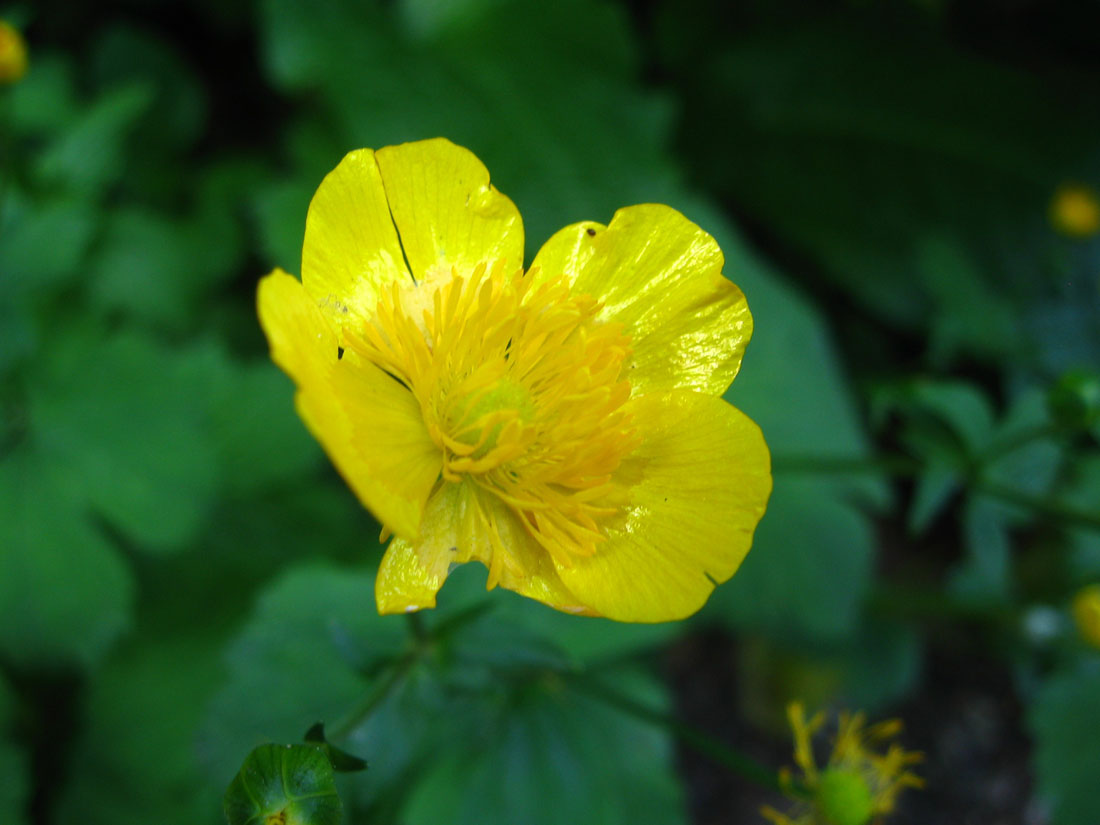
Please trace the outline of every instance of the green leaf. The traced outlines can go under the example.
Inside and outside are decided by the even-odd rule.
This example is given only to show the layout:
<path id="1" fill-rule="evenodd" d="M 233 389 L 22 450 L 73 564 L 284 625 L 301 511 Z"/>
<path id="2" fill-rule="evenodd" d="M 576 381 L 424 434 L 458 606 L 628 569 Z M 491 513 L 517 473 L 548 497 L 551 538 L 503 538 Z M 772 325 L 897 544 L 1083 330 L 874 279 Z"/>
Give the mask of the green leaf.
<path id="1" fill-rule="evenodd" d="M 364 676 L 399 656 L 405 646 L 405 627 L 401 617 L 379 617 L 373 603 L 373 577 L 369 574 L 342 572 L 317 566 L 300 568 L 282 576 L 263 591 L 253 616 L 227 653 L 228 681 L 213 702 L 204 729 L 202 745 L 213 777 L 231 774 L 240 755 L 258 740 L 297 741 L 307 726 L 320 719 L 332 730 L 369 690 L 372 681 Z M 346 744 L 372 761 L 372 774 L 383 774 L 396 754 L 389 754 L 385 763 L 375 760 L 378 744 L 359 738 Z M 423 724 L 414 724 L 406 733 L 410 743 Z M 394 710 L 384 706 L 383 717 L 393 717 Z M 390 723 L 400 728 L 396 718 Z"/>
<path id="2" fill-rule="evenodd" d="M 320 749 L 310 745 L 262 745 L 251 752 L 227 790 L 223 808 L 230 825 L 339 825 L 343 820 L 343 809 L 336 787 L 332 765 Z"/>
<path id="3" fill-rule="evenodd" d="M 210 397 L 211 433 L 221 466 L 220 480 L 227 492 L 237 495 L 256 491 L 280 482 L 298 479 L 320 465 L 322 456 L 321 450 L 295 412 L 293 384 L 270 362 L 238 365 L 215 351 L 203 370 Z"/>
<path id="4" fill-rule="evenodd" d="M 187 624 L 176 624 L 172 635 L 162 632 L 154 635 L 143 625 L 144 639 L 128 646 L 106 662 L 90 681 L 83 703 L 84 723 L 67 761 L 67 780 L 57 802 L 56 821 L 79 821 L 88 825 L 189 825 L 218 822 L 223 780 L 216 784 L 207 781 L 196 758 L 194 736 L 205 706 L 220 678 L 220 638 L 200 635 L 207 623 L 192 614 Z"/>
<path id="5" fill-rule="evenodd" d="M 195 536 L 205 520 L 217 486 L 217 461 L 205 420 L 205 378 L 190 368 L 195 352 L 166 350 L 147 337 L 123 332 L 101 341 L 93 334 L 75 333 L 58 337 L 52 359 L 44 368 L 40 385 L 33 389 L 29 414 L 34 441 L 55 460 L 64 462 L 96 510 L 145 549 L 158 553 L 178 549 Z"/>
<path id="6" fill-rule="evenodd" d="M 971 255 L 961 243 L 943 235 L 931 235 L 917 241 L 917 267 L 932 301 L 930 348 L 933 363 L 945 363 L 962 351 L 992 358 L 1007 356 L 1012 352 L 1018 335 L 1016 311 L 1003 293 L 995 290 Z"/>
<path id="7" fill-rule="evenodd" d="M 293 570 L 265 591 L 256 612 L 228 654 L 229 680 L 214 701 L 203 732 L 202 746 L 214 776 L 233 764 L 242 748 L 258 740 L 292 741 L 313 720 L 323 720 L 332 739 L 371 760 L 370 782 L 350 782 L 345 800 L 353 812 L 375 817 L 401 809 L 424 775 L 436 765 L 470 759 L 469 742 L 487 736 L 486 748 L 495 749 L 494 732 L 511 726 L 515 737 L 535 737 L 521 746 L 531 752 L 560 747 L 554 742 L 541 743 L 542 722 L 533 728 L 525 716 L 526 700 L 557 681 L 570 661 L 548 641 L 514 625 L 506 614 L 499 617 L 441 596 L 440 607 L 421 616 L 430 643 L 410 639 L 404 617 L 378 617 L 372 601 L 373 572 L 355 573 L 319 568 Z M 652 801 L 656 812 L 668 811 L 678 799 L 666 762 L 637 764 L 628 757 L 607 761 L 606 753 L 626 753 L 650 740 L 636 726 L 592 721 L 603 736 L 573 741 L 589 722 L 579 709 L 590 705 L 570 692 L 563 697 L 555 686 L 546 712 L 554 716 L 579 714 L 563 728 L 561 747 L 581 758 L 600 760 L 583 768 L 596 786 L 618 788 L 611 799 L 588 800 L 602 810 L 638 813 L 631 800 L 641 798 Z M 481 808 L 484 822 L 514 822 L 510 799 L 494 798 L 501 808 Z M 635 678 L 623 675 L 625 691 L 638 697 Z M 548 752 L 542 757 L 567 765 L 569 757 Z M 645 696 L 654 699 L 654 687 Z"/>
<path id="8" fill-rule="evenodd" d="M 962 486 L 962 479 L 956 470 L 943 467 L 931 466 L 919 476 L 917 480 L 907 524 L 909 530 L 916 535 L 924 532 L 940 513 Z"/>
<path id="9" fill-rule="evenodd" d="M 267 267 L 280 267 L 297 274 L 301 258 L 306 212 L 316 186 L 305 183 L 277 182 L 267 186 L 256 196 L 253 207 L 257 218 L 264 262 Z"/>
<path id="10" fill-rule="evenodd" d="M 90 268 L 89 288 L 91 304 L 102 312 L 121 311 L 160 327 L 181 329 L 192 316 L 194 295 L 203 282 L 204 257 L 195 253 L 198 248 L 193 239 L 182 231 L 178 221 L 160 217 L 145 209 L 135 208 L 115 211 L 107 219 L 103 237 Z"/>
<path id="11" fill-rule="evenodd" d="M 0 237 L 0 270 L 4 273 L 0 296 L 36 297 L 53 288 L 69 283 L 83 274 L 82 263 L 97 225 L 96 216 L 92 205 L 83 200 L 65 197 L 42 202 L 20 201 L 3 211 L 3 233 Z"/>
<path id="12" fill-rule="evenodd" d="M 428 825 L 444 822 L 460 825 L 523 823 L 527 825 L 566 825 L 579 822 L 599 822 L 608 825 L 686 823 L 682 794 L 671 770 L 671 748 L 667 735 L 597 700 L 577 693 L 561 681 L 549 676 L 515 693 L 509 702 L 483 720 L 471 739 L 442 756 L 415 789 L 404 816 L 409 825 Z M 614 678 L 614 690 L 648 706 L 659 707 L 666 701 L 662 691 L 648 678 L 620 672 Z"/>
<path id="13" fill-rule="evenodd" d="M 1100 750 L 1095 746 L 1100 739 L 1100 668 L 1083 666 L 1079 671 L 1056 674 L 1043 686 L 1030 713 L 1030 724 L 1036 740 L 1035 760 L 1038 794 L 1052 807 L 1052 821 L 1058 825 L 1091 825 L 1100 820 L 1100 796 L 1096 792 L 1096 777 L 1100 772 Z"/>
<path id="14" fill-rule="evenodd" d="M 71 664 L 90 665 L 96 662 L 129 624 L 132 598 L 132 579 L 126 564 L 85 519 L 80 496 L 66 470 L 43 456 L 23 449 L 7 455 L 0 464 L 0 657 L 18 666 L 58 667 Z"/>
<path id="15" fill-rule="evenodd" d="M 825 480 L 788 475 L 778 477 L 767 513 L 757 529 L 753 548 L 732 580 L 717 589 L 701 617 L 724 620 L 738 629 L 759 630 L 782 636 L 794 635 L 821 640 L 836 640 L 852 634 L 871 581 L 873 534 L 865 517 L 830 490 Z"/>
<path id="16" fill-rule="evenodd" d="M 72 73 L 69 57 L 36 50 L 30 62 L 28 71 L 23 79 L 8 90 L 11 100 L 11 121 L 13 132 L 18 135 L 43 136 L 60 130 L 75 117 L 77 110 Z"/>
<path id="17" fill-rule="evenodd" d="M 967 454 L 974 453 L 988 445 L 994 429 L 994 411 L 987 397 L 977 387 L 962 381 L 943 381 L 917 380 L 907 384 L 905 392 L 908 399 L 920 412 L 931 416 L 948 429 L 958 440 L 959 444 Z M 910 436 L 916 445 L 929 445 L 934 443 L 937 437 L 936 433 L 929 432 L 918 436 L 915 432 Z M 948 448 L 938 448 L 936 452 L 945 453 Z"/>
<path id="18" fill-rule="evenodd" d="M 45 184 L 83 195 L 96 195 L 120 178 L 126 162 L 126 139 L 154 99 L 152 87 L 142 82 L 107 92 L 61 135 L 50 144 L 34 165 L 36 177 Z"/>
<path id="19" fill-rule="evenodd" d="M 449 610 L 460 610 L 479 605 L 490 607 L 493 621 L 487 629 L 495 629 L 501 637 L 494 643 L 479 633 L 486 628 L 477 627 L 478 633 L 465 633 L 461 639 L 484 645 L 483 655 L 493 651 L 499 652 L 503 662 L 509 654 L 529 663 L 534 656 L 542 656 L 546 664 L 578 666 L 625 658 L 657 647 L 681 633 L 681 625 L 677 622 L 651 624 L 623 623 L 600 618 L 588 618 L 581 620 L 509 591 L 499 588 L 491 592 L 486 591 L 487 569 L 479 563 L 468 563 L 452 571 L 440 595 L 441 602 Z M 538 652 L 531 646 L 537 642 L 545 647 L 548 640 L 552 640 L 552 647 Z M 500 645 L 510 639 L 511 650 L 500 650 Z M 523 639 L 520 632 L 531 635 Z"/>
<path id="20" fill-rule="evenodd" d="M 984 603 L 994 603 L 1008 599 L 1012 591 L 1011 546 L 1007 515 L 1002 505 L 985 497 L 974 497 L 967 504 L 963 517 L 966 557 L 952 574 L 948 589 L 962 599 Z"/>
<path id="21" fill-rule="evenodd" d="M 155 95 L 134 135 L 142 152 L 184 149 L 199 137 L 206 118 L 206 103 L 203 90 L 194 72 L 175 51 L 171 43 L 128 24 L 116 24 L 96 35 L 91 61 L 91 73 L 98 87 L 108 89 L 138 82 L 151 83 Z"/>

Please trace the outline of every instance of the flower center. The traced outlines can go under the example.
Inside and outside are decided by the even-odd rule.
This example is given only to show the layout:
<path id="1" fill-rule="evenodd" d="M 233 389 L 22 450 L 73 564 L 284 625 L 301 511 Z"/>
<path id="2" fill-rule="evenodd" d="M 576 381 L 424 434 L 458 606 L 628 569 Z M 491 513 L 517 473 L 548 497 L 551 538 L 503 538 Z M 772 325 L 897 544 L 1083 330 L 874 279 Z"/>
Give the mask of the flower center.
<path id="1" fill-rule="evenodd" d="M 622 459 L 638 444 L 629 409 L 630 385 L 621 372 L 632 350 L 620 325 L 597 320 L 600 304 L 589 295 L 572 295 L 565 277 L 533 286 L 533 278 L 519 270 L 508 274 L 499 263 L 479 265 L 468 277 L 440 267 L 419 284 L 396 282 L 380 299 L 371 323 L 348 344 L 407 386 L 419 402 L 428 432 L 443 453 L 442 480 L 454 483 L 471 481 L 509 506 L 540 545 L 566 566 L 574 555 L 591 555 L 602 538 L 597 518 L 615 513 L 623 498 L 612 478 Z"/>

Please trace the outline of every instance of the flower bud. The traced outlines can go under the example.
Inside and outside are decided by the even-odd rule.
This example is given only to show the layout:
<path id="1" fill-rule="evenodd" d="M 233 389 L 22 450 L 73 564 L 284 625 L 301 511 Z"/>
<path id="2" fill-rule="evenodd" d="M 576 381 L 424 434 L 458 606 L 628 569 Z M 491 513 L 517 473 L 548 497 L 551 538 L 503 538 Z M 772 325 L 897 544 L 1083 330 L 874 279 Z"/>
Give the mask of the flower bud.
<path id="1" fill-rule="evenodd" d="M 1100 648 L 1100 584 L 1094 584 L 1083 588 L 1077 593 L 1074 599 L 1072 609 L 1074 618 L 1081 636 L 1091 645 Z"/>
<path id="2" fill-rule="evenodd" d="M 1095 192 L 1089 187 L 1079 184 L 1065 184 L 1056 191 L 1050 206 L 1050 219 L 1055 230 L 1070 237 L 1085 238 L 1100 232 L 1100 203 Z"/>
<path id="3" fill-rule="evenodd" d="M 28 62 L 26 44 L 20 32 L 4 20 L 0 20 L 0 85 L 14 84 L 20 80 L 26 72 Z"/>

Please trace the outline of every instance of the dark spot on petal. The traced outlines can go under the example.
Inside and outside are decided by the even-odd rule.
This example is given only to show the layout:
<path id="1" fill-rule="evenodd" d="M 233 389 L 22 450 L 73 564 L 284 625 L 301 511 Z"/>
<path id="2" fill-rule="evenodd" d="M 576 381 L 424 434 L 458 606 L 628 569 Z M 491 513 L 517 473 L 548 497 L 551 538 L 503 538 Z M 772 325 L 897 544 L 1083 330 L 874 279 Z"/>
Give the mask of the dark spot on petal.
<path id="1" fill-rule="evenodd" d="M 338 360 L 342 359 L 342 357 L 344 353 L 344 348 L 339 346 L 338 347 L 338 355 L 337 353 Z"/>
<path id="2" fill-rule="evenodd" d="M 586 229 L 586 233 L 590 236 L 595 236 L 597 231 L 593 228 L 590 227 Z"/>

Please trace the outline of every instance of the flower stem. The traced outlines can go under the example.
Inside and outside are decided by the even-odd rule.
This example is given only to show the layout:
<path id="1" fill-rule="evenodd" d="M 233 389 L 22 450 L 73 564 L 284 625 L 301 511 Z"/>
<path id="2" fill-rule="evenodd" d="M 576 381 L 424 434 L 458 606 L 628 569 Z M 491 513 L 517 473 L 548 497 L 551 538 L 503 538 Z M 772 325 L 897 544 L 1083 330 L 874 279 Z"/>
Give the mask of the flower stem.
<path id="1" fill-rule="evenodd" d="M 360 727 L 404 680 L 415 665 L 423 660 L 428 651 L 439 641 L 449 636 L 459 628 L 479 618 L 492 606 L 492 602 L 482 601 L 440 622 L 433 628 L 428 628 L 418 612 L 405 614 L 412 643 L 408 650 L 385 669 L 374 690 L 368 692 L 361 702 L 330 729 L 329 738 L 335 740 L 344 738 Z"/>
<path id="2" fill-rule="evenodd" d="M 619 693 L 599 682 L 583 676 L 577 676 L 569 681 L 579 690 L 639 720 L 668 731 L 692 749 L 742 777 L 766 789 L 778 792 L 783 792 L 776 773 L 746 754 L 730 746 L 707 733 L 681 721 L 670 714 L 647 706 Z"/>

